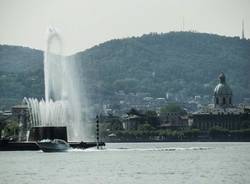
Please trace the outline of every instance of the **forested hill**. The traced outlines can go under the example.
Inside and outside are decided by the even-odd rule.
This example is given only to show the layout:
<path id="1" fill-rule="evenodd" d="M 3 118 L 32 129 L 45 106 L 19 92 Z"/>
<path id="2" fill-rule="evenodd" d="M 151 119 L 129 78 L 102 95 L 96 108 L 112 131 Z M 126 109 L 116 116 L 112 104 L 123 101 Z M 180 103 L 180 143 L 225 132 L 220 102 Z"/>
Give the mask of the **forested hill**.
<path id="1" fill-rule="evenodd" d="M 44 92 L 43 69 L 43 52 L 38 50 L 32 49 L 26 47 L 14 46 L 0 45 L 0 110 L 4 108 L 8 108 L 12 105 L 22 102 L 23 97 L 28 96 L 39 97 L 43 96 Z"/>
<path id="2" fill-rule="evenodd" d="M 95 98 L 96 94 L 100 98 L 115 97 L 114 93 L 119 90 L 123 90 L 127 93 L 132 92 L 148 92 L 154 97 L 164 97 L 167 91 L 184 98 L 197 95 L 213 95 L 213 89 L 217 82 L 217 76 L 222 71 L 226 74 L 227 80 L 233 91 L 235 97 L 239 100 L 246 97 L 250 97 L 250 40 L 242 40 L 237 37 L 227 37 L 203 33 L 183 32 L 171 32 L 163 34 L 148 34 L 140 37 L 112 40 L 99 45 L 70 57 L 81 63 L 81 68 L 88 94 L 91 94 L 91 98 Z M 43 96 L 42 52 L 25 48 L 6 46 L 2 45 L 0 48 L 0 92 L 1 106 L 4 100 L 20 100 L 24 96 Z"/>
<path id="3" fill-rule="evenodd" d="M 167 92 L 173 93 L 185 98 L 185 97 L 197 95 L 213 95 L 213 90 L 218 81 L 217 77 L 222 70 L 226 75 L 229 83 L 233 90 L 235 98 L 240 99 L 244 97 L 250 97 L 250 40 L 242 40 L 237 37 L 234 38 L 202 33 L 184 32 L 171 32 L 164 34 L 151 34 L 124 39 L 112 40 L 99 45 L 76 55 L 77 60 L 84 61 L 85 65 L 84 69 L 91 83 L 96 84 L 98 89 L 102 90 L 102 94 L 116 91 L 121 89 L 127 92 L 150 92 L 153 97 L 164 97 Z M 96 83 L 94 81 L 102 81 Z"/>

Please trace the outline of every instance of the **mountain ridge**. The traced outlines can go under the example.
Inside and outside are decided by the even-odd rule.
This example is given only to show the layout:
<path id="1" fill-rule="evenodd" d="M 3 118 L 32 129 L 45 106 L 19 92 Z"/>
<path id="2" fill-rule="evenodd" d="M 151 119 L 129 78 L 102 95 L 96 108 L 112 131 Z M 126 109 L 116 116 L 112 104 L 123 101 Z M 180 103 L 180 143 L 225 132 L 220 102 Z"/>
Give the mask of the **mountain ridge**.
<path id="1" fill-rule="evenodd" d="M 112 100 L 112 96 L 114 97 L 115 92 L 122 90 L 126 93 L 146 92 L 150 94 L 154 97 L 165 97 L 166 92 L 175 94 L 184 100 L 191 96 L 202 95 L 213 95 L 213 90 L 217 82 L 217 77 L 222 70 L 226 74 L 228 83 L 232 87 L 234 94 L 236 100 L 240 102 L 244 98 L 250 98 L 250 85 L 249 83 L 250 75 L 248 71 L 250 68 L 250 40 L 243 40 L 238 37 L 233 37 L 221 36 L 213 34 L 188 32 L 171 32 L 159 34 L 153 33 L 140 36 L 120 39 L 114 39 L 97 45 L 84 51 L 68 56 L 68 58 L 77 61 L 82 74 L 82 81 L 85 85 L 87 93 L 91 99 L 100 98 Z M 0 77 L 0 99 L 12 98 L 17 103 L 24 95 L 34 97 L 42 98 L 44 89 L 43 84 L 43 52 L 38 50 L 23 48 L 19 51 L 17 46 L 15 49 L 0 45 L 0 76 L 7 75 L 12 84 L 10 89 L 4 78 Z M 15 94 L 10 93 L 7 91 L 15 91 Z M 11 59 L 10 63 L 5 62 Z M 26 84 L 27 79 L 30 83 Z M 17 65 L 16 69 L 12 68 Z"/>

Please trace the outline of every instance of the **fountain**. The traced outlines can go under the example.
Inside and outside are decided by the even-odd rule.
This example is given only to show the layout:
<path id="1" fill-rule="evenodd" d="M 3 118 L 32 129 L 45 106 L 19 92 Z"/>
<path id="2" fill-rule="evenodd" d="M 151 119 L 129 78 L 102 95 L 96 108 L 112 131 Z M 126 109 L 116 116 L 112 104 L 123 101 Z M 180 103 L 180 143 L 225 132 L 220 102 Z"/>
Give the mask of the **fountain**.
<path id="1" fill-rule="evenodd" d="M 49 28 L 47 35 L 46 49 L 44 53 L 44 71 L 45 93 L 45 99 L 40 100 L 32 98 L 24 98 L 24 101 L 27 105 L 29 110 L 30 118 L 30 127 L 67 127 L 67 133 L 69 141 L 80 141 L 87 138 L 87 132 L 84 128 L 84 124 L 82 116 L 82 110 L 86 101 L 80 98 L 80 91 L 79 72 L 77 72 L 78 67 L 75 65 L 78 64 L 71 59 L 67 59 L 67 57 L 62 56 L 63 52 L 63 47 L 62 40 L 58 32 L 55 28 Z"/>
<path id="2" fill-rule="evenodd" d="M 91 126 L 86 126 L 88 121 L 87 116 L 88 105 L 84 97 L 84 92 L 81 87 L 80 76 L 78 70 L 80 68 L 77 62 L 73 59 L 62 55 L 63 54 L 62 39 L 55 28 L 49 28 L 47 35 L 46 49 L 44 53 L 44 71 L 45 93 L 45 99 L 39 100 L 35 98 L 24 98 L 23 103 L 26 105 L 16 106 L 12 107 L 12 111 L 19 119 L 20 135 L 18 141 L 12 141 L 4 139 L 0 139 L 0 151 L 34 150 L 38 150 L 39 148 L 35 141 L 38 141 L 42 139 L 62 139 L 69 142 L 70 146 L 74 148 L 79 148 L 83 149 L 96 146 L 103 146 L 106 144 L 102 142 L 83 142 L 83 141 L 91 141 L 91 136 L 93 141 L 93 137 L 91 133 Z"/>

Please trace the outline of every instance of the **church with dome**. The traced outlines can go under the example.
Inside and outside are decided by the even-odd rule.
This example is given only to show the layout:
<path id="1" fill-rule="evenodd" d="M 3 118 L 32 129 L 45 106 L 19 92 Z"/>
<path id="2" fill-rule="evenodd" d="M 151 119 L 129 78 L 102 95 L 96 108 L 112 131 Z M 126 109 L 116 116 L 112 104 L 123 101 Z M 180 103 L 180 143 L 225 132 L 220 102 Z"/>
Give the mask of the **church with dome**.
<path id="1" fill-rule="evenodd" d="M 244 107 L 238 106 L 233 104 L 233 92 L 229 85 L 226 81 L 226 77 L 224 73 L 219 74 L 219 82 L 216 86 L 214 90 L 213 99 L 214 104 L 202 109 L 202 110 L 192 114 L 189 118 L 190 123 L 192 127 L 200 129 L 202 131 L 208 131 L 210 128 L 215 127 L 219 127 L 224 128 L 230 130 L 238 130 L 245 126 L 244 125 L 245 123 L 250 121 L 250 114 L 249 110 Z"/>
<path id="2" fill-rule="evenodd" d="M 215 107 L 224 108 L 232 107 L 232 99 L 233 95 L 232 91 L 230 87 L 226 82 L 226 78 L 223 72 L 219 76 L 219 84 L 215 87 L 214 92 L 214 105 Z"/>

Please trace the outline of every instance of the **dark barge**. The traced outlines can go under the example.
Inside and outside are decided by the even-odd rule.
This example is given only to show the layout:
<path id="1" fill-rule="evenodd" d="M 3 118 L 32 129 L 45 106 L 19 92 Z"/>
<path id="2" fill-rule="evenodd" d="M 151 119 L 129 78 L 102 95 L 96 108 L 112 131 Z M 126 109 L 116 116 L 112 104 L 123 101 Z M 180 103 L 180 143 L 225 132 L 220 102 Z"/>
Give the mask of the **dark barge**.
<path id="1" fill-rule="evenodd" d="M 0 151 L 29 151 L 40 150 L 39 146 L 37 145 L 37 141 L 39 141 L 45 139 L 51 139 L 49 140 L 57 139 L 61 139 L 65 141 L 69 144 L 71 148 L 85 149 L 97 146 L 96 142 L 82 142 L 84 141 L 78 142 L 68 142 L 67 137 L 67 128 L 62 126 L 63 127 L 53 127 L 49 126 L 51 127 L 32 127 L 30 131 L 29 141 L 16 141 L 8 139 L 0 139 Z M 99 146 L 105 146 L 105 142 L 99 142 L 98 145 Z"/>
<path id="2" fill-rule="evenodd" d="M 38 146 L 35 141 L 24 142 L 14 141 L 4 140 L 0 140 L 0 151 L 33 151 L 40 150 L 40 148 Z M 69 142 L 70 147 L 75 148 L 81 149 L 85 149 L 98 146 L 97 145 L 96 142 Z M 105 146 L 105 143 L 103 142 L 99 142 L 99 146 Z"/>

